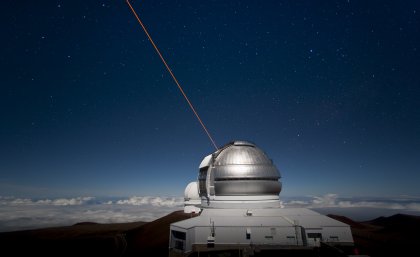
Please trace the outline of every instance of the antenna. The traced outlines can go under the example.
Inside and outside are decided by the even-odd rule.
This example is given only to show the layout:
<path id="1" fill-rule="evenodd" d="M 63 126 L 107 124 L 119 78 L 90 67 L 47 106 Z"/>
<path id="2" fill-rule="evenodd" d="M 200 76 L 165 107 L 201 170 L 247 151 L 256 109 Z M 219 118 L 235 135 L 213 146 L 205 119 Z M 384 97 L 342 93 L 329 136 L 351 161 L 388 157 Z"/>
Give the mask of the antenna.
<path id="1" fill-rule="evenodd" d="M 156 51 L 164 65 L 176 84 L 178 88 L 184 97 L 193 112 L 209 138 L 216 150 L 219 150 L 216 144 L 200 117 L 182 88 L 180 84 L 176 78 L 174 74 L 165 60 L 162 55 L 158 48 L 151 37 L 143 23 L 129 1 L 130 0 L 126 0 L 127 5 L 128 5 L 131 10 L 147 36 L 150 42 Z"/>

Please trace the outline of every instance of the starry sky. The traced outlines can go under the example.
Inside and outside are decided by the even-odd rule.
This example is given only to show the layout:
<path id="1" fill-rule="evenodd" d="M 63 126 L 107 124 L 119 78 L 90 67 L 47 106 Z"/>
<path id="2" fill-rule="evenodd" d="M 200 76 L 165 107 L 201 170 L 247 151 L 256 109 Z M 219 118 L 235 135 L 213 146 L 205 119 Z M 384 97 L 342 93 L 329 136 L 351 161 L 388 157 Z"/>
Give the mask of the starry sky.
<path id="1" fill-rule="evenodd" d="M 399 195 L 420 196 L 420 6 L 418 0 L 396 1 L 389 0 L 373 1 L 342 0 L 330 1 L 133 1 L 133 5 L 219 146 L 237 138 L 254 142 L 270 156 L 282 174 L 283 196 L 328 194 L 332 193 L 347 196 L 372 196 L 383 197 Z M 213 147 L 124 1 L 53 1 L 5 0 L 0 3 L 0 26 L 2 33 L 0 44 L 0 196 L 77 196 L 182 195 L 187 183 L 196 179 L 199 163 L 204 156 L 214 151 Z"/>

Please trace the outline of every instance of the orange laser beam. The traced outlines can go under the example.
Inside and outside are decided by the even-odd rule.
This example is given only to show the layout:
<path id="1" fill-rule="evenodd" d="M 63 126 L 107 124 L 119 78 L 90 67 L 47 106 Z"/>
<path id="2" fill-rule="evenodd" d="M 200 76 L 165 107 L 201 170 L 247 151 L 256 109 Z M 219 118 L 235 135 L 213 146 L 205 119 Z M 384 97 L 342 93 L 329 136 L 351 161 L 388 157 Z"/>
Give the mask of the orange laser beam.
<path id="1" fill-rule="evenodd" d="M 140 19 L 136 12 L 129 1 L 130 0 L 126 0 L 126 2 L 129 7 L 133 13 L 139 23 L 146 34 L 149 40 L 156 51 L 167 70 L 170 74 L 176 84 L 178 88 L 182 94 L 193 112 L 209 138 L 216 150 L 218 150 L 218 148 L 216 144 L 200 117 L 182 88 L 172 71 L 163 57 L 161 53 L 151 37 L 143 23 Z"/>

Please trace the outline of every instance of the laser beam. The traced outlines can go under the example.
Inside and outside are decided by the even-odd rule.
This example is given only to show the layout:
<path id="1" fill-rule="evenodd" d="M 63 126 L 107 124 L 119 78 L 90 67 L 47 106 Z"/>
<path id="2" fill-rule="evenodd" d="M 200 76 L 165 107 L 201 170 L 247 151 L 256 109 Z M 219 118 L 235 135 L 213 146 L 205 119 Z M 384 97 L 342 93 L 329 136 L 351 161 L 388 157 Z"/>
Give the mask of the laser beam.
<path id="1" fill-rule="evenodd" d="M 129 1 L 130 0 L 126 0 L 126 2 L 129 7 L 148 38 L 169 73 L 187 102 L 191 109 L 201 125 L 216 150 L 218 150 L 218 148 L 216 144 L 208 130 L 189 99 L 185 93 L 183 89 L 172 71 L 155 43 L 151 37 L 148 31 Z"/>

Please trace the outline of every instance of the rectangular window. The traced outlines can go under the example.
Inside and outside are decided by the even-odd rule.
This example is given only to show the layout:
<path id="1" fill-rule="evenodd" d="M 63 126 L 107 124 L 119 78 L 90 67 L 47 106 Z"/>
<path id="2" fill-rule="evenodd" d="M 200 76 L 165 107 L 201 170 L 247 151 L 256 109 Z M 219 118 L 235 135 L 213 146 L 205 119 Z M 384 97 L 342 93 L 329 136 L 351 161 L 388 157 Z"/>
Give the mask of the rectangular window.
<path id="1" fill-rule="evenodd" d="M 182 240 L 186 240 L 186 233 L 184 232 L 173 230 L 172 229 L 172 234 L 174 238 Z"/>
<path id="2" fill-rule="evenodd" d="M 251 239 L 251 230 L 252 229 L 248 228 L 246 230 L 246 239 L 249 240 Z"/>
<path id="3" fill-rule="evenodd" d="M 175 249 L 184 250 L 184 241 L 179 240 L 175 240 L 175 245 L 174 247 Z"/>
<path id="4" fill-rule="evenodd" d="M 339 241 L 339 237 L 337 236 L 330 236 L 329 239 L 330 237 L 330 241 Z"/>
<path id="5" fill-rule="evenodd" d="M 207 172 L 209 167 L 204 167 L 200 169 L 199 174 L 199 179 L 198 177 L 199 183 L 199 192 L 200 196 L 207 195 L 206 184 Z"/>
<path id="6" fill-rule="evenodd" d="M 307 236 L 309 238 L 322 238 L 322 234 L 320 233 L 308 233 Z"/>

